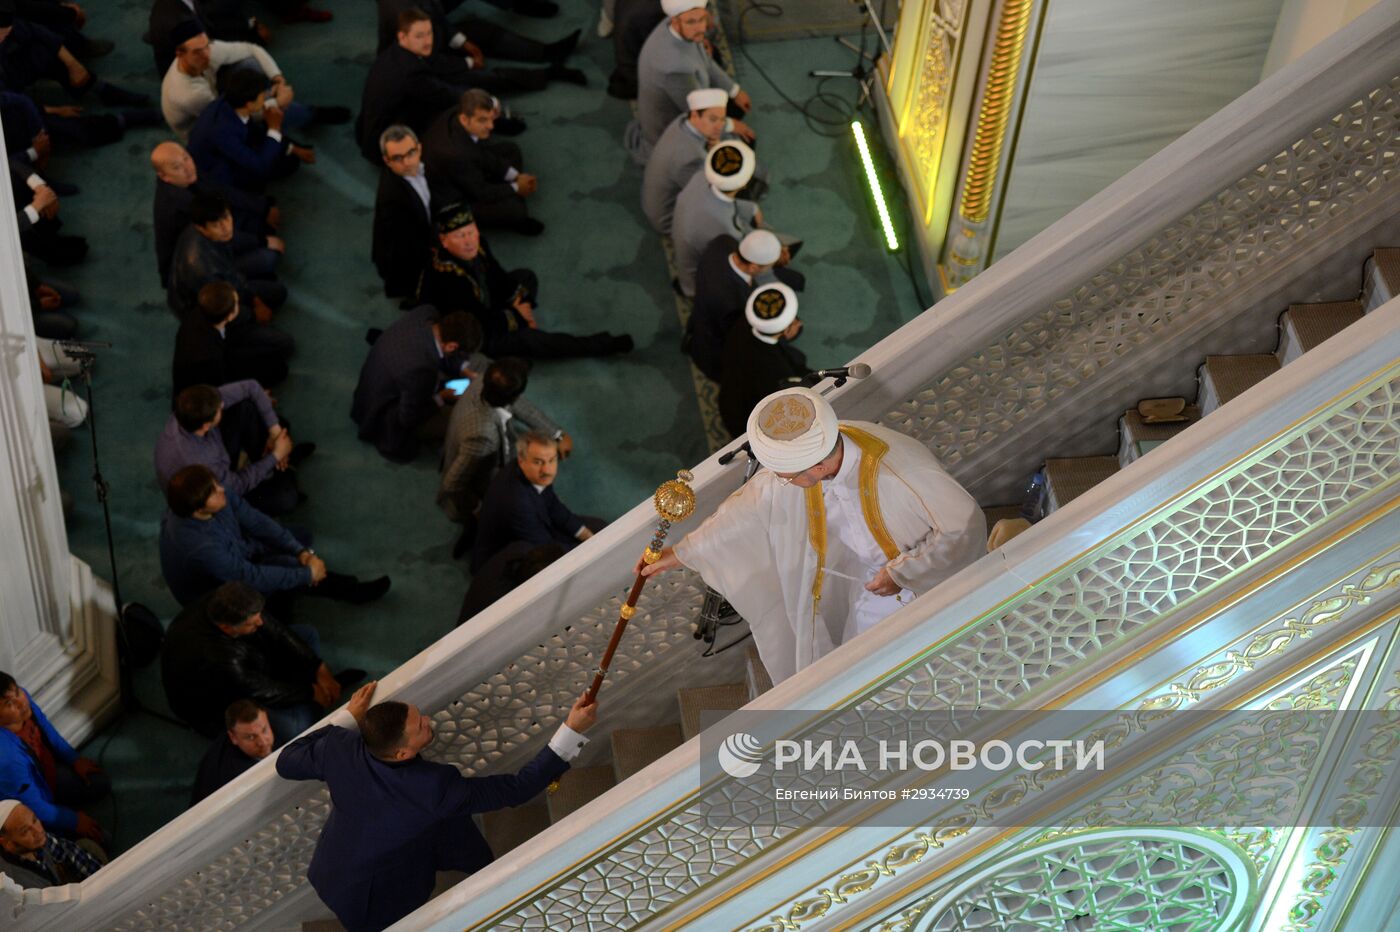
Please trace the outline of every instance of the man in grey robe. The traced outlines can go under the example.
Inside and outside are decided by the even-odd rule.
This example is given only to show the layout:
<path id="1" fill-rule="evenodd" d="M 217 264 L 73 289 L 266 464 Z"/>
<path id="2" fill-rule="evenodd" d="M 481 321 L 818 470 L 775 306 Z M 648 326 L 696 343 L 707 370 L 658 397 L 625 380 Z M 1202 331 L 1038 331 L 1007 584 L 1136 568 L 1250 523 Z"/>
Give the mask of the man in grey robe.
<path id="1" fill-rule="evenodd" d="M 762 216 L 756 202 L 737 196 L 753 176 L 755 162 L 752 150 L 739 141 L 725 141 L 711 149 L 705 158 L 703 170 L 695 173 L 677 198 L 672 227 L 676 269 L 680 290 L 688 297 L 694 297 L 696 289 L 696 273 L 701 255 L 716 237 L 727 235 L 741 241 L 752 229 L 762 226 Z"/>
<path id="2" fill-rule="evenodd" d="M 701 170 L 706 152 L 710 146 L 725 138 L 727 93 L 714 87 L 691 91 L 687 96 L 688 112 L 675 118 L 657 142 L 645 167 L 642 186 L 642 205 L 644 213 L 654 229 L 662 235 L 670 235 L 676 199 L 691 177 Z"/>

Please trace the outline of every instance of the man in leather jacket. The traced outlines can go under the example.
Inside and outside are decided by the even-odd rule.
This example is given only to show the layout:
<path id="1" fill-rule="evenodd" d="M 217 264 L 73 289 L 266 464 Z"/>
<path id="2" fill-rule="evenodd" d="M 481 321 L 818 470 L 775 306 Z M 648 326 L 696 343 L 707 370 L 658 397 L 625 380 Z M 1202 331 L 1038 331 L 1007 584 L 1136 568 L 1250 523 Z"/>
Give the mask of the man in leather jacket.
<path id="1" fill-rule="evenodd" d="M 266 709 L 279 746 L 312 724 L 339 703 L 342 689 L 364 678 L 364 671 L 350 669 L 335 676 L 318 655 L 319 637 L 309 625 L 286 625 L 264 612 L 264 597 L 245 583 L 230 581 L 185 608 L 170 625 L 162 646 L 162 679 L 172 711 L 203 734 L 212 738 L 224 730 L 224 711 L 236 699 L 252 699 Z"/>

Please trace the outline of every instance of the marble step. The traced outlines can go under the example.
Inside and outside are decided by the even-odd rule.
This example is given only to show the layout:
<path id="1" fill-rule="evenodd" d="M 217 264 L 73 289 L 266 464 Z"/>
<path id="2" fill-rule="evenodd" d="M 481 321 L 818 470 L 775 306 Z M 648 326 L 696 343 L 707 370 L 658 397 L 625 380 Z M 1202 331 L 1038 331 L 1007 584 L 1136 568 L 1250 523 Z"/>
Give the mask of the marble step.
<path id="1" fill-rule="evenodd" d="M 1374 250 L 1372 257 L 1366 262 L 1362 299 L 1364 311 L 1368 313 L 1400 294 L 1400 248 L 1381 248 Z"/>
<path id="2" fill-rule="evenodd" d="M 1200 411 L 1195 405 L 1188 405 L 1179 413 L 1183 420 L 1166 422 L 1148 423 L 1137 408 L 1125 411 L 1119 421 L 1120 444 L 1117 457 L 1120 468 L 1125 467 L 1139 458 L 1152 448 L 1188 427 L 1200 418 Z"/>
<path id="3" fill-rule="evenodd" d="M 1279 320 L 1280 337 L 1276 355 L 1282 365 L 1287 365 L 1363 317 L 1363 306 L 1360 300 L 1349 301 L 1290 305 Z"/>
<path id="4" fill-rule="evenodd" d="M 771 677 L 763 664 L 756 645 L 750 640 L 746 648 L 746 678 L 748 689 L 748 696 L 751 700 L 772 689 L 773 685 Z"/>
<path id="5" fill-rule="evenodd" d="M 1059 507 L 1063 506 L 1117 472 L 1119 468 L 1117 456 L 1092 456 L 1084 457 L 1049 459 L 1045 460 L 1046 496 L 1047 503 L 1045 511 L 1047 515 Z"/>
<path id="6" fill-rule="evenodd" d="M 619 783 L 646 767 L 683 743 L 682 731 L 678 723 L 653 727 L 617 729 L 611 732 L 610 739 L 615 780 Z"/>
<path id="7" fill-rule="evenodd" d="M 572 768 L 561 777 L 557 789 L 546 793 L 550 822 L 558 822 L 617 784 L 612 765 Z"/>
<path id="8" fill-rule="evenodd" d="M 1280 369 L 1281 365 L 1278 358 L 1272 354 L 1249 354 L 1251 355 L 1207 356 L 1198 373 L 1198 390 L 1197 401 L 1201 417 L 1205 417 L 1254 385 Z"/>
<path id="9" fill-rule="evenodd" d="M 732 683 L 703 687 L 686 688 L 678 691 L 683 736 L 687 741 L 697 736 L 701 730 L 701 715 L 707 711 L 730 711 L 739 709 L 748 702 L 749 692 L 747 683 Z"/>
<path id="10" fill-rule="evenodd" d="M 482 816 L 484 834 L 494 855 L 498 858 L 550 826 L 550 813 L 543 794 L 523 805 L 489 812 Z"/>

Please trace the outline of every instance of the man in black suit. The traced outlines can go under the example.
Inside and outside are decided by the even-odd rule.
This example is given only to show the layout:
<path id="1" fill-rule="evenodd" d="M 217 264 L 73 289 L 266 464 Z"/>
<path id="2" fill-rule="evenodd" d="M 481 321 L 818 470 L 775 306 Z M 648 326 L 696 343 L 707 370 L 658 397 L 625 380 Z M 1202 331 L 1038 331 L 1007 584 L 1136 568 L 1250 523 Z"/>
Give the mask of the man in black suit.
<path id="1" fill-rule="evenodd" d="M 519 436 L 516 442 L 516 461 L 498 472 L 489 485 L 482 502 L 472 561 L 473 573 L 481 569 L 492 556 L 514 542 L 523 541 L 533 545 L 554 543 L 569 551 L 606 525 L 601 519 L 577 516 L 564 505 L 552 487 L 557 473 L 559 461 L 557 441 L 542 432 L 530 431 Z"/>
<path id="2" fill-rule="evenodd" d="M 399 15 L 396 42 L 381 51 L 370 70 L 363 88 L 361 110 L 356 122 L 356 134 L 362 153 L 373 162 L 379 163 L 378 141 L 383 131 L 393 124 L 405 124 L 421 135 L 437 115 L 456 105 L 463 90 L 469 87 L 468 70 L 462 60 L 434 53 L 432 24 L 427 14 L 413 7 Z"/>
<path id="3" fill-rule="evenodd" d="M 628 352 L 634 347 L 630 335 L 614 336 L 606 331 L 584 336 L 539 330 L 534 311 L 538 288 L 538 278 L 531 269 L 504 270 L 483 241 L 470 209 L 455 203 L 439 210 L 437 221 L 438 243 L 433 246 L 418 289 L 418 301 L 446 311 L 466 311 L 481 323 L 486 354 L 493 357 L 514 356 L 557 358 L 607 355 Z"/>
<path id="4" fill-rule="evenodd" d="M 459 377 L 465 368 L 465 360 L 481 346 L 481 329 L 474 317 L 459 311 L 439 316 L 436 308 L 424 305 L 404 314 L 375 340 L 363 365 L 353 397 L 351 416 L 358 426 L 360 439 L 372 443 L 385 458 L 398 462 L 410 462 L 416 455 L 421 441 L 440 441 L 445 433 L 455 393 L 441 386 L 444 380 Z"/>
<path id="5" fill-rule="evenodd" d="M 394 44 L 401 14 L 410 9 L 420 10 L 430 17 L 433 34 L 433 51 L 438 54 L 464 59 L 472 70 L 472 85 L 495 93 L 540 90 L 553 78 L 583 85 L 587 79 L 581 72 L 563 67 L 564 61 L 577 45 L 581 32 L 576 31 L 566 38 L 553 43 L 538 42 L 487 20 L 467 16 L 454 25 L 447 20 L 448 5 L 440 0 L 378 0 L 378 52 Z M 485 58 L 488 54 L 495 57 L 530 63 L 547 63 L 550 67 L 543 69 L 503 68 L 487 67 Z M 449 5 L 454 8 L 462 1 L 456 0 Z"/>
<path id="6" fill-rule="evenodd" d="M 179 235 L 190 225 L 190 205 L 195 195 L 207 191 L 222 195 L 229 204 L 234 223 L 234 235 L 230 242 L 238 269 L 246 276 L 253 278 L 271 278 L 285 248 L 280 238 L 270 234 L 268 219 L 272 212 L 268 198 L 200 180 L 197 167 L 187 151 L 177 142 L 167 141 L 156 145 L 151 154 L 151 163 L 157 178 L 153 207 L 154 231 L 159 276 L 163 288 L 168 281 L 171 260 Z"/>
<path id="7" fill-rule="evenodd" d="M 172 40 L 172 32 L 178 24 L 193 17 L 202 22 L 210 39 L 250 42 L 266 44 L 271 34 L 267 27 L 246 12 L 242 0 L 191 0 L 190 4 L 182 0 L 155 0 L 149 15 L 147 36 L 152 46 L 157 77 L 162 79 L 174 60 L 177 43 Z"/>
<path id="8" fill-rule="evenodd" d="M 747 300 L 756 285 L 777 279 L 800 293 L 805 285 L 805 278 L 800 272 L 776 264 L 782 262 L 783 248 L 777 237 L 767 230 L 755 230 L 738 242 L 728 234 L 716 237 L 702 253 L 696 272 L 696 289 L 691 316 L 687 325 L 686 350 L 702 373 L 711 380 L 720 381 L 721 362 L 725 338 L 736 321 L 743 317 Z"/>
<path id="9" fill-rule="evenodd" d="M 250 699 L 240 699 L 231 703 L 224 713 L 225 731 L 216 738 L 200 762 L 191 794 L 190 807 L 195 805 L 245 772 L 260 760 L 270 756 L 277 743 L 265 709 Z"/>
<path id="10" fill-rule="evenodd" d="M 168 305 L 181 317 L 196 308 L 200 287 L 212 281 L 227 281 L 236 288 L 244 305 L 251 308 L 259 322 L 270 322 L 272 313 L 286 302 L 287 288 L 273 277 L 253 278 L 244 274 L 237 264 L 233 243 L 235 228 L 228 202 L 219 194 L 205 190 L 194 196 L 190 203 L 190 225 L 180 234 L 171 257 L 167 295 Z"/>
<path id="11" fill-rule="evenodd" d="M 496 115 L 494 98 L 482 90 L 467 90 L 461 96 L 458 108 L 441 114 L 423 136 L 424 158 L 434 172 L 435 193 L 441 203 L 463 202 L 470 205 L 479 225 L 486 229 L 507 229 L 527 235 L 543 233 L 544 224 L 528 215 L 526 199 L 538 190 L 538 178 L 523 171 L 523 156 L 519 147 L 511 142 L 491 139 Z"/>
<path id="12" fill-rule="evenodd" d="M 393 125 L 380 135 L 379 148 L 384 165 L 381 169 L 375 205 L 372 241 L 372 259 L 383 282 L 386 296 L 404 299 L 414 294 L 435 240 L 431 195 L 418 138 L 412 129 L 404 125 Z"/>
<path id="13" fill-rule="evenodd" d="M 287 361 L 294 348 L 293 337 L 268 324 L 260 324 L 241 312 L 237 290 L 229 282 L 218 281 L 206 284 L 199 290 L 196 308 L 183 316 L 176 337 L 172 366 L 173 397 L 189 386 L 201 384 L 224 384 L 244 379 L 255 379 L 265 388 L 271 388 L 285 379 L 288 373 Z"/>

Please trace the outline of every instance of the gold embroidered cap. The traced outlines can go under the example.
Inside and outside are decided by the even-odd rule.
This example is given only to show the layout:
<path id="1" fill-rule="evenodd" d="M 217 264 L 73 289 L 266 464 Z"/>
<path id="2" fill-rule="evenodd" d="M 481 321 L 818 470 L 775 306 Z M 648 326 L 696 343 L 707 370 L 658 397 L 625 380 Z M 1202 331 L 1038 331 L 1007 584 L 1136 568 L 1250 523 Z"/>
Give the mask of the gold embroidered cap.
<path id="1" fill-rule="evenodd" d="M 706 180 L 721 192 L 735 192 L 747 185 L 753 176 L 756 165 L 756 158 L 751 148 L 746 144 L 737 140 L 727 140 L 719 143 L 708 152 L 704 166 Z"/>
<path id="2" fill-rule="evenodd" d="M 757 404 L 749 418 L 747 426 L 747 438 L 755 456 L 763 466 L 777 473 L 797 473 L 816 465 L 831 452 L 838 439 L 838 422 L 834 410 L 819 393 L 804 387 L 792 387 L 769 395 Z"/>
<path id="3" fill-rule="evenodd" d="M 768 336 L 780 334 L 791 325 L 798 315 L 798 302 L 796 293 L 786 284 L 775 282 L 760 286 L 751 293 L 746 303 L 745 316 L 752 330 L 757 334 Z"/>

